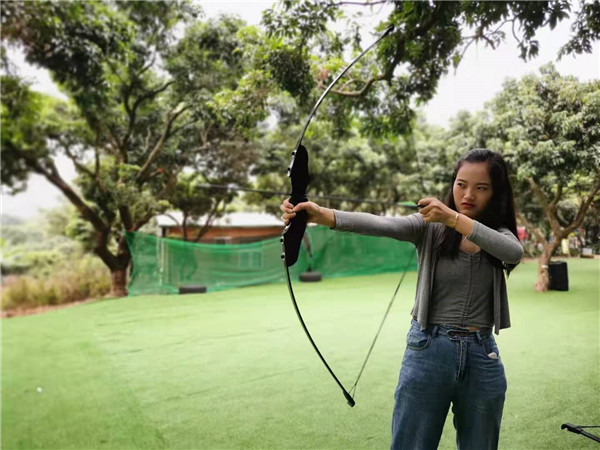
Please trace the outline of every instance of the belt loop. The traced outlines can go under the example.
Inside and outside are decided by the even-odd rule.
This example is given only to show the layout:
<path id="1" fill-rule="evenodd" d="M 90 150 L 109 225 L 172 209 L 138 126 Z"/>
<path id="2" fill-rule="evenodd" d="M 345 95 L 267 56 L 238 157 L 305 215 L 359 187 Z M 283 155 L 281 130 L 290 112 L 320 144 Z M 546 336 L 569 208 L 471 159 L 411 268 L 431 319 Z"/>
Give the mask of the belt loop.
<path id="1" fill-rule="evenodd" d="M 432 331 L 432 336 L 433 338 L 437 338 L 439 329 L 439 325 L 435 325 Z"/>
<path id="2" fill-rule="evenodd" d="M 481 345 L 483 341 L 483 339 L 482 339 L 480 330 L 477 330 L 476 333 L 477 339 L 479 344 Z"/>

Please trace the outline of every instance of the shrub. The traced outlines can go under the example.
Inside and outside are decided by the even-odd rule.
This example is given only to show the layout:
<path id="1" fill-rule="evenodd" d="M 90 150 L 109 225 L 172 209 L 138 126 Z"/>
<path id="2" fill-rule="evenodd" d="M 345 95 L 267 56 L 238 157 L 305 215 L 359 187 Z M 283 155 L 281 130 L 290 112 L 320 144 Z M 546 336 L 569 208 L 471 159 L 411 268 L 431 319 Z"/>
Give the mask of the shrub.
<path id="1" fill-rule="evenodd" d="M 68 238 L 61 236 L 54 236 L 26 242 L 18 245 L 7 245 L 3 250 L 3 256 L 1 265 L 2 275 L 19 274 L 28 274 L 40 278 L 49 276 L 56 264 L 65 261 L 81 258 L 83 253 L 81 244 Z"/>
<path id="2" fill-rule="evenodd" d="M 61 261 L 52 267 L 49 273 L 36 276 L 28 275 L 14 277 L 3 286 L 1 304 L 3 310 L 24 309 L 42 306 L 62 304 L 92 298 L 102 297 L 109 293 L 111 287 L 110 272 L 102 262 L 97 257 L 88 254 L 66 261 Z"/>

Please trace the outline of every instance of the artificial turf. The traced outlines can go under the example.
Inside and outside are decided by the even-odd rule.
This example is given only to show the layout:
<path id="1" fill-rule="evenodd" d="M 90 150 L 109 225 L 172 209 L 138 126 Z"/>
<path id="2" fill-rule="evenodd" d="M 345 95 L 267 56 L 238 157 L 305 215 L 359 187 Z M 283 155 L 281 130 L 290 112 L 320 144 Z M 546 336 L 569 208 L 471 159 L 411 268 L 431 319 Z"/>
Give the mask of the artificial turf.
<path id="1" fill-rule="evenodd" d="M 404 350 L 415 286 L 415 273 L 408 274 L 357 389 L 355 408 L 348 407 L 340 391 L 315 355 L 297 320 L 283 283 L 206 294 L 177 296 L 146 296 L 100 301 L 37 315 L 2 320 L 1 441 L 2 449 L 70 449 L 321 448 L 325 449 L 388 448 L 393 395 Z M 600 425 L 600 381 L 599 260 L 570 259 L 569 264 L 570 292 L 534 293 L 536 262 L 521 263 L 508 281 L 513 328 L 501 331 L 498 341 L 509 384 L 500 443 L 500 449 L 559 449 L 598 448 L 593 441 L 560 429 L 560 424 Z M 344 385 L 351 387 L 399 277 L 395 274 L 326 280 L 320 283 L 295 284 L 300 307 L 315 341 Z M 450 413 L 439 448 L 456 448 Z"/>

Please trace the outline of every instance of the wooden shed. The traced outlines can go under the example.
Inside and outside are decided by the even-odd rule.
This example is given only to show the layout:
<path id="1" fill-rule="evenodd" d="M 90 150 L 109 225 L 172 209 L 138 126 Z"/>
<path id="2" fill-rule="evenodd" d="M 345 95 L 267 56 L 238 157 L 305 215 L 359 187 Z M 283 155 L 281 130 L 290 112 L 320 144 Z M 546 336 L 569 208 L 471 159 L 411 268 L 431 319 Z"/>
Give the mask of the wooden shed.
<path id="1" fill-rule="evenodd" d="M 248 243 L 281 236 L 284 226 L 282 220 L 278 217 L 267 213 L 245 212 L 224 213 L 220 218 L 214 219 L 209 229 L 198 242 L 213 244 L 231 244 Z M 181 225 L 183 221 L 183 214 L 179 212 L 170 212 L 170 213 L 157 216 L 160 237 L 183 239 L 183 229 Z M 188 240 L 192 241 L 200 229 L 204 226 L 206 218 L 202 217 L 195 222 L 188 219 L 187 230 Z"/>

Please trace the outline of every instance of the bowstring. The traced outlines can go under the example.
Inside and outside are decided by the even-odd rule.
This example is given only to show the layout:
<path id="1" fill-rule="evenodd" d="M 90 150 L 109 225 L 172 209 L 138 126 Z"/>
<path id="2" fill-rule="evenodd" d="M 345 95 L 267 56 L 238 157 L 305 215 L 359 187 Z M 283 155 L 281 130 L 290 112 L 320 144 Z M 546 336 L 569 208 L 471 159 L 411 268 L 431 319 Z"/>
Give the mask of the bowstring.
<path id="1" fill-rule="evenodd" d="M 413 262 L 416 252 L 415 248 L 415 252 L 411 254 L 409 261 L 404 270 L 393 295 L 391 300 L 388 305 L 382 320 L 365 358 L 356 380 L 351 388 L 348 392 L 354 397 L 356 392 L 357 386 L 375 345 L 385 322 L 393 304 L 395 300 L 396 296 L 409 268 Z"/>

